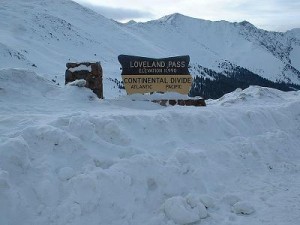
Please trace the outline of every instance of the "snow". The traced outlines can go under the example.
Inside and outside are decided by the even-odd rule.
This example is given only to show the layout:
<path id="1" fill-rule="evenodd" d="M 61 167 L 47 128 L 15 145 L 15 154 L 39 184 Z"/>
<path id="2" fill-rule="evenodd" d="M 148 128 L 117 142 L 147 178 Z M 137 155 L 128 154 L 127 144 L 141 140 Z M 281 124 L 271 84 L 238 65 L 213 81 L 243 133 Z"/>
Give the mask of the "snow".
<path id="1" fill-rule="evenodd" d="M 86 80 L 82 79 L 79 79 L 68 83 L 67 85 L 72 86 L 85 87 L 86 85 Z"/>
<path id="2" fill-rule="evenodd" d="M 200 220 L 200 215 L 198 208 L 194 207 L 193 208 L 187 203 L 186 199 L 180 196 L 176 196 L 166 200 L 164 204 L 164 210 L 167 217 L 172 220 L 177 224 L 187 224 L 194 223 Z"/>
<path id="3" fill-rule="evenodd" d="M 274 79 L 281 78 L 286 59 L 280 59 L 258 42 L 277 43 L 275 47 L 277 53 L 284 53 L 290 47 L 289 56 L 294 67 L 299 70 L 299 30 L 295 29 L 286 33 L 271 33 L 256 29 L 248 23 L 215 22 L 195 19 L 176 14 L 165 17 L 159 20 L 142 23 L 119 24 L 85 8 L 74 2 L 65 0 L 16 0 L 2 2 L 0 12 L 0 225 L 39 224 L 54 225 L 107 225 L 168 225 L 183 224 L 226 225 L 230 224 L 261 225 L 294 225 L 300 222 L 299 192 L 300 152 L 300 92 L 283 92 L 272 89 L 252 86 L 244 90 L 239 89 L 216 100 L 206 100 L 207 107 L 164 107 L 148 101 L 163 98 L 189 98 L 175 93 L 125 96 L 125 91 L 118 89 L 112 80 L 121 78 L 117 54 L 130 54 L 154 57 L 167 57 L 173 55 L 190 54 L 193 65 L 199 65 L 219 71 L 218 64 L 226 60 L 245 67 L 267 78 Z M 88 88 L 77 88 L 86 85 L 82 79 L 68 85 L 56 85 L 64 83 L 65 62 L 89 61 L 101 61 L 104 73 L 104 99 L 100 99 Z M 289 78 L 299 83 L 293 74 Z"/>
<path id="4" fill-rule="evenodd" d="M 154 100 L 169 99 L 167 100 L 176 99 L 186 100 L 189 99 L 196 99 L 199 97 L 189 97 L 188 95 L 184 95 L 179 93 L 173 92 L 168 92 L 166 93 L 159 93 L 147 94 L 149 93 L 143 94 L 133 94 L 119 97 L 119 99 L 126 100 L 136 100 L 140 101 L 147 100 Z"/>
<path id="5" fill-rule="evenodd" d="M 91 90 L 72 86 L 58 86 L 29 70 L 6 69 L 0 72 L 0 224 L 10 225 L 26 224 L 98 224 L 128 225 L 141 224 L 227 224 L 296 225 L 300 218 L 299 198 L 300 122 L 300 92 L 282 92 L 277 90 L 253 86 L 244 90 L 237 90 L 217 100 L 207 100 L 207 107 L 165 107 L 146 101 L 132 100 L 124 98 L 99 100 Z"/>
<path id="6" fill-rule="evenodd" d="M 234 204 L 232 208 L 232 211 L 237 214 L 249 215 L 255 212 L 255 210 L 249 203 L 245 202 L 238 202 Z"/>
<path id="7" fill-rule="evenodd" d="M 59 179 L 63 181 L 68 180 L 74 176 L 75 174 L 74 170 L 70 167 L 64 167 L 62 168 L 58 171 L 58 175 Z"/>
<path id="8" fill-rule="evenodd" d="M 79 71 L 86 71 L 91 72 L 92 70 L 91 66 L 81 65 L 79 65 L 79 66 L 67 69 L 72 72 Z"/>

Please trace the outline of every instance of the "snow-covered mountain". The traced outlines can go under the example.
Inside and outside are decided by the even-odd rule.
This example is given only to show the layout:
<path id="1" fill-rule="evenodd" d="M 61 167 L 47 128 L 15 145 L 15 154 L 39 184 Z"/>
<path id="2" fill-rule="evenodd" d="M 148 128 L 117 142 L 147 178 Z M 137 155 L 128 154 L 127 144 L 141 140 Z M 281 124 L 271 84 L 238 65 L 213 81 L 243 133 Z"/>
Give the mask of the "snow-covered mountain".
<path id="1" fill-rule="evenodd" d="M 0 9 L 0 68 L 29 68 L 44 76 L 62 83 L 64 78 L 65 63 L 69 61 L 101 61 L 104 69 L 105 78 L 120 78 L 119 64 L 116 57 L 120 54 L 130 54 L 153 57 L 163 57 L 186 54 L 190 55 L 192 67 L 191 71 L 194 76 L 200 73 L 194 68 L 206 68 L 222 74 L 225 70 L 241 67 L 272 81 L 281 81 L 300 84 L 300 29 L 294 29 L 285 33 L 265 31 L 257 28 L 248 22 L 234 23 L 223 21 L 215 22 L 191 18 L 178 14 L 169 15 L 157 20 L 141 23 L 132 23 L 122 24 L 108 19 L 70 0 L 31 0 L 27 1 L 16 0 L 12 1 L 2 1 Z M 202 72 L 203 76 L 208 77 L 210 75 Z"/>

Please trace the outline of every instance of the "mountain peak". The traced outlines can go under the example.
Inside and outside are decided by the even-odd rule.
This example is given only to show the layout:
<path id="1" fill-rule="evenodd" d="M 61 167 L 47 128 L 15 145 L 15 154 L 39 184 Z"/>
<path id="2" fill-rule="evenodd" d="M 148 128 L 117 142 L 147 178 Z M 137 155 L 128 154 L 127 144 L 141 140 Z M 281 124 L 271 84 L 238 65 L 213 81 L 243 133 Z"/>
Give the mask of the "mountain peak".
<path id="1" fill-rule="evenodd" d="M 167 15 L 164 17 L 168 17 L 174 19 L 182 17 L 188 17 L 184 15 L 179 13 L 174 13 L 172 14 Z"/>
<path id="2" fill-rule="evenodd" d="M 172 13 L 174 14 L 167 15 L 159 19 L 159 20 L 157 21 L 164 22 L 171 23 L 169 22 L 180 20 L 186 18 L 192 18 L 179 13 Z"/>
<path id="3" fill-rule="evenodd" d="M 138 23 L 134 20 L 131 20 L 127 22 L 126 21 L 125 25 L 132 25 Z"/>
<path id="4" fill-rule="evenodd" d="M 246 27 L 250 28 L 254 28 L 255 26 L 248 21 L 244 20 L 245 21 L 239 22 L 240 25 Z"/>

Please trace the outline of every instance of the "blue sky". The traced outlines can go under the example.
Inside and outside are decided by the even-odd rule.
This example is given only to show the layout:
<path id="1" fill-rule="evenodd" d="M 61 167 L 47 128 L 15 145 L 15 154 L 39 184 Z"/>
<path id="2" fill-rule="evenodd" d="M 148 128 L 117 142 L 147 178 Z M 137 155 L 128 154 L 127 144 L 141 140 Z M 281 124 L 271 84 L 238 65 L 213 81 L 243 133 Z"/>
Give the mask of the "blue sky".
<path id="1" fill-rule="evenodd" d="M 277 31 L 285 31 L 294 28 L 300 28 L 300 0 L 215 0 L 125 0 L 74 0 L 93 9 L 94 10 L 107 17 L 123 22 L 133 19 L 137 21 L 145 21 L 153 19 L 157 19 L 163 16 L 177 12 L 192 17 L 216 21 L 217 20 L 225 20 L 233 22 L 238 22 L 246 20 L 263 29 Z"/>

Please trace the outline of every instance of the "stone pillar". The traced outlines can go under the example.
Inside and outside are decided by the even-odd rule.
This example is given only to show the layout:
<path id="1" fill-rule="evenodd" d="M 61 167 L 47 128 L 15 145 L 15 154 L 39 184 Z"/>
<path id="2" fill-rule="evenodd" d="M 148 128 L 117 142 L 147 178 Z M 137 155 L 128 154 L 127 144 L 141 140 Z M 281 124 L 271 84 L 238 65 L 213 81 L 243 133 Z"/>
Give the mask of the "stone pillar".
<path id="1" fill-rule="evenodd" d="M 102 68 L 100 62 L 91 63 L 89 62 L 84 62 L 80 63 L 67 63 L 66 65 L 67 69 L 65 73 L 65 84 L 72 82 L 76 80 L 83 79 L 87 82 L 86 83 L 85 87 L 90 88 L 99 98 L 103 99 L 103 73 Z"/>

